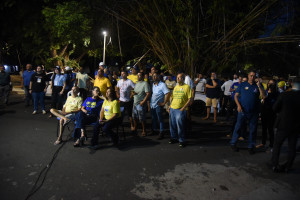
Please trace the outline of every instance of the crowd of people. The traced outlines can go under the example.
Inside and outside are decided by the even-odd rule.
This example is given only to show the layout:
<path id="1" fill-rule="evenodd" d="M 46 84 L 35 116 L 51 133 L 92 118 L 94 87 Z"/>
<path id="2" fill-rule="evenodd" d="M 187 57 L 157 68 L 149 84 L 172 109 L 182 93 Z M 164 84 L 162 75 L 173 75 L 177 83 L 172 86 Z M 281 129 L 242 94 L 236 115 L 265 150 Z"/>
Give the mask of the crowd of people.
<path id="1" fill-rule="evenodd" d="M 118 145 L 119 141 L 118 135 L 112 129 L 122 123 L 124 117 L 128 116 L 132 135 L 137 135 L 138 126 L 142 127 L 140 136 L 146 137 L 149 132 L 146 128 L 146 112 L 150 112 L 152 119 L 151 134 L 157 134 L 159 139 L 164 139 L 167 129 L 163 114 L 166 110 L 169 115 L 170 144 L 178 143 L 180 147 L 186 147 L 186 127 L 191 118 L 191 109 L 196 95 L 206 95 L 206 116 L 201 120 L 209 120 L 212 108 L 214 124 L 218 122 L 219 115 L 224 117 L 225 121 L 232 119 L 232 131 L 226 136 L 231 138 L 230 145 L 234 152 L 239 151 L 238 141 L 247 140 L 249 154 L 254 154 L 257 148 L 267 148 L 267 139 L 269 139 L 269 147 L 272 152 L 272 161 L 271 166 L 274 172 L 288 171 L 291 167 L 296 155 L 296 148 L 299 131 L 299 121 L 300 80 L 295 78 L 293 84 L 281 79 L 265 78 L 259 78 L 255 71 L 250 71 L 246 74 L 223 78 L 212 71 L 208 78 L 198 73 L 194 80 L 183 71 L 178 71 L 176 75 L 161 72 L 155 67 L 148 73 L 136 66 L 132 67 L 129 75 L 127 70 L 111 71 L 100 62 L 94 78 L 89 77 L 82 67 L 74 71 L 68 66 L 63 69 L 57 65 L 50 78 L 44 72 L 42 66 L 37 66 L 35 72 L 30 64 L 26 64 L 26 69 L 23 73 L 23 85 L 25 93 L 25 105 L 29 106 L 33 99 L 33 115 L 37 114 L 39 103 L 43 114 L 47 113 L 44 101 L 44 97 L 50 81 L 52 92 L 50 117 L 55 116 L 60 119 L 60 127 L 58 137 L 54 143 L 56 145 L 61 144 L 64 126 L 71 122 L 75 122 L 74 137 L 74 147 L 82 146 L 86 138 L 85 125 L 93 125 L 93 135 L 90 147 L 95 149 L 99 148 L 98 141 L 99 131 L 101 127 L 103 132 L 110 136 L 114 145 Z M 4 101 L 7 105 L 11 85 L 10 76 L 4 70 L 3 66 L 0 66 L 0 97 L 4 96 Z M 279 165 L 279 157 L 281 146 L 287 137 L 289 144 L 289 154 L 287 162 L 283 165 Z M 262 140 L 260 144 L 256 145 L 257 130 L 259 119 L 261 119 L 262 129 Z"/>

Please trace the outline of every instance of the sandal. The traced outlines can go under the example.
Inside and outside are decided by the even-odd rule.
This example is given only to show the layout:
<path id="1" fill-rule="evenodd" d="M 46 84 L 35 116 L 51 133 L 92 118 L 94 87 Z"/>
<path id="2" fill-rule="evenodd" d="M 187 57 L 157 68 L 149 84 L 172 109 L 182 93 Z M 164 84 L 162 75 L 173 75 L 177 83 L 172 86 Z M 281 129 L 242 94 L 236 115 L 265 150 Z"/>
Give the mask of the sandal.
<path id="1" fill-rule="evenodd" d="M 142 135 L 142 137 L 146 137 L 147 136 L 146 132 L 143 132 Z"/>
<path id="2" fill-rule="evenodd" d="M 72 145 L 75 147 L 79 147 L 80 145 L 80 139 L 77 139 L 75 143 Z"/>
<path id="3" fill-rule="evenodd" d="M 263 148 L 264 146 L 264 144 L 260 144 L 255 146 L 257 147 L 255 148 Z"/>

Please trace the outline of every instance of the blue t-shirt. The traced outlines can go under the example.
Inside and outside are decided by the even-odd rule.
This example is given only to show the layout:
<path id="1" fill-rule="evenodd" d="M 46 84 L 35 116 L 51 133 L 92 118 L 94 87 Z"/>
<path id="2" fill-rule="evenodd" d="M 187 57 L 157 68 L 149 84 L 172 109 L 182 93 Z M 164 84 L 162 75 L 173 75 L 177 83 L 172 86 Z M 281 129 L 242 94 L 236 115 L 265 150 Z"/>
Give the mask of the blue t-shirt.
<path id="1" fill-rule="evenodd" d="M 239 82 L 235 82 L 234 84 L 233 82 L 233 86 L 232 84 L 231 89 L 233 89 L 233 91 L 231 93 L 232 100 L 234 100 L 234 98 L 236 91 L 240 84 Z"/>
<path id="2" fill-rule="evenodd" d="M 258 86 L 253 82 L 253 84 L 252 85 L 247 82 L 244 82 L 240 84 L 236 91 L 236 93 L 239 93 L 240 97 L 239 101 L 242 107 L 242 110 L 247 113 L 258 113 L 259 111 L 260 100 L 259 99 L 260 94 Z"/>
<path id="3" fill-rule="evenodd" d="M 31 71 L 25 70 L 23 73 L 23 80 L 24 86 L 29 86 L 30 85 L 30 81 L 31 77 L 35 72 L 33 70 Z"/>
<path id="4" fill-rule="evenodd" d="M 87 98 L 82 105 L 82 106 L 86 107 L 85 108 L 88 112 L 88 114 L 94 114 L 98 116 L 99 116 L 100 111 L 102 107 L 103 101 L 102 99 L 97 100 L 92 98 L 93 97 L 87 97 Z"/>
<path id="5" fill-rule="evenodd" d="M 150 107 L 153 108 L 159 107 L 158 106 L 158 102 L 163 103 L 164 101 L 164 96 L 168 93 L 170 92 L 165 83 L 160 81 L 156 86 L 153 82 L 152 91 L 153 92 L 152 94 Z"/>
<path id="6" fill-rule="evenodd" d="M 71 90 L 74 85 L 76 77 L 76 73 L 68 73 L 64 74 L 64 76 L 66 81 L 66 85 L 65 90 L 67 91 Z M 74 79 L 74 81 L 70 81 L 73 79 Z"/>
<path id="7" fill-rule="evenodd" d="M 54 79 L 53 85 L 56 86 L 61 86 L 62 87 L 63 86 L 65 81 L 66 81 L 66 77 L 62 74 L 56 74 L 55 78 Z M 53 76 L 54 75 L 52 75 L 51 80 Z"/>

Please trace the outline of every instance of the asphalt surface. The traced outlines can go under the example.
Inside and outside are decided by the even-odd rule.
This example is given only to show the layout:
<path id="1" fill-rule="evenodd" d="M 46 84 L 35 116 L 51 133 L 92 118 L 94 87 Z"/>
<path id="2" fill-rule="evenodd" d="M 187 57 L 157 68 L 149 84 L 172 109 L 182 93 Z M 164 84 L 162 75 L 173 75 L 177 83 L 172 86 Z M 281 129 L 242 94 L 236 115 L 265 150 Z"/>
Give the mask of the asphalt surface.
<path id="1" fill-rule="evenodd" d="M 100 136 L 101 148 L 95 151 L 86 147 L 74 149 L 72 140 L 66 140 L 70 137 L 70 133 L 67 129 L 64 134 L 65 143 L 54 147 L 53 143 L 56 139 L 56 119 L 40 114 L 32 115 L 33 107 L 25 107 L 21 97 L 14 95 L 9 106 L 0 106 L 0 199 L 25 199 L 30 195 L 30 199 L 47 199 L 51 200 L 84 199 L 92 200 L 113 199 L 249 199 L 300 199 L 300 163 L 299 156 L 295 159 L 294 168 L 290 173 L 278 174 L 274 173 L 265 165 L 270 159 L 271 154 L 269 150 L 259 152 L 250 156 L 245 148 L 233 153 L 228 144 L 229 140 L 226 136 L 230 131 L 230 126 L 225 124 L 214 124 L 210 121 L 202 121 L 199 116 L 193 115 L 193 123 L 189 127 L 188 146 L 182 149 L 176 144 L 168 144 L 169 135 L 165 140 L 157 140 L 157 136 L 134 137 L 129 134 L 129 128 L 125 126 L 126 140 L 121 142 L 118 148 L 112 146 L 107 137 Z M 286 143 L 282 152 L 283 156 L 287 153 Z M 149 127 L 151 119 L 149 114 L 147 121 Z M 245 147 L 244 143 L 240 143 L 240 147 Z"/>

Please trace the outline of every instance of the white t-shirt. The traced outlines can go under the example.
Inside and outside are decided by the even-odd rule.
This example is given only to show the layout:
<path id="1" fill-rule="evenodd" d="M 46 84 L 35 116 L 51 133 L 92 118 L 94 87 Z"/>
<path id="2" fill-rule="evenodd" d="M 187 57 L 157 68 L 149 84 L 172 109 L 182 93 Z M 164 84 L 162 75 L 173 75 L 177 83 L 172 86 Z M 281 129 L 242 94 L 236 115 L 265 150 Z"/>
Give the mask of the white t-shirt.
<path id="1" fill-rule="evenodd" d="M 194 91 L 199 92 L 204 92 L 205 90 L 206 83 L 206 79 L 202 78 L 203 79 L 196 78 L 195 81 L 196 81 L 200 80 L 199 81 L 197 85 L 196 86 L 196 90 Z"/>
<path id="2" fill-rule="evenodd" d="M 83 73 L 78 72 L 76 75 L 76 79 L 78 79 L 78 80 L 77 86 L 80 88 L 86 88 L 86 81 L 89 79 L 87 74 L 85 73 L 81 74 Z"/>
<path id="3" fill-rule="evenodd" d="M 239 82 L 239 78 L 235 79 L 233 79 L 233 83 L 238 82 Z"/>
<path id="4" fill-rule="evenodd" d="M 230 89 L 233 84 L 233 81 L 231 80 L 229 80 L 225 82 L 221 87 L 222 91 L 224 91 L 224 95 L 229 96 L 231 95 Z"/>
<path id="5" fill-rule="evenodd" d="M 125 81 L 122 79 L 120 79 L 117 84 L 117 86 L 120 90 L 120 96 L 119 100 L 123 102 L 127 102 L 130 101 L 131 90 L 134 89 L 135 85 L 130 79 L 128 79 Z"/>
<path id="6" fill-rule="evenodd" d="M 186 75 L 185 78 L 185 79 L 184 83 L 190 86 L 191 90 L 195 87 L 195 86 L 192 80 L 189 76 L 190 75 Z"/>

